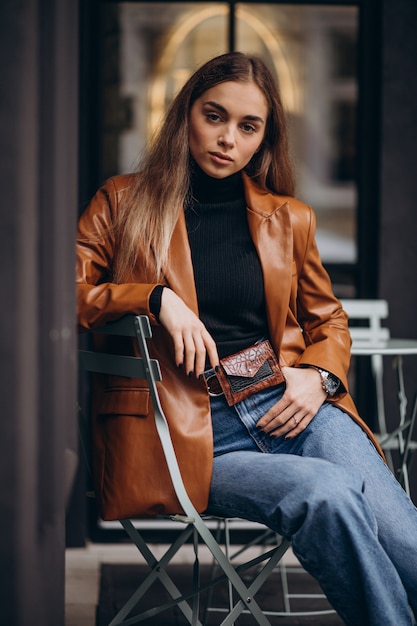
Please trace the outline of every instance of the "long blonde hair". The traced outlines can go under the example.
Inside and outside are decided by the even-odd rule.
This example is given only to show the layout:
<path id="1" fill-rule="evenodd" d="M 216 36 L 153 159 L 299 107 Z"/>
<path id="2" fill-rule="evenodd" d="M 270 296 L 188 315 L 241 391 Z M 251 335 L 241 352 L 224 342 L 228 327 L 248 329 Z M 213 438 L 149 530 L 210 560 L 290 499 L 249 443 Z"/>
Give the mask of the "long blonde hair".
<path id="1" fill-rule="evenodd" d="M 115 258 L 114 281 L 119 282 L 131 274 L 134 268 L 138 250 L 142 250 L 150 280 L 160 280 L 168 261 L 168 251 L 173 231 L 188 194 L 190 185 L 189 114 L 193 103 L 207 90 L 222 82 L 231 81 L 254 82 L 263 93 L 268 104 L 268 116 L 264 139 L 260 149 L 246 166 L 245 171 L 262 189 L 287 195 L 294 195 L 294 182 L 289 154 L 285 115 L 276 82 L 263 62 L 258 58 L 238 52 L 231 52 L 212 59 L 199 68 L 187 81 L 169 107 L 159 130 L 149 148 L 140 168 L 139 173 L 121 205 L 115 229 L 118 245 L 118 253 Z"/>

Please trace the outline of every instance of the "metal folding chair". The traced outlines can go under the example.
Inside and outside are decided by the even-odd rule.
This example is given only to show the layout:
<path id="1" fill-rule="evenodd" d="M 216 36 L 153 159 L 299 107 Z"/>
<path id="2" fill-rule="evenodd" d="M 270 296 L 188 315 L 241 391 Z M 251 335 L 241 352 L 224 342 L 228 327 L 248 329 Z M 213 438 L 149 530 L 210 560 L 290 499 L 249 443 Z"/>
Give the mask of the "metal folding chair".
<path id="1" fill-rule="evenodd" d="M 281 559 L 290 545 L 289 541 L 284 539 L 258 556 L 238 565 L 234 566 L 208 526 L 208 520 L 198 513 L 186 492 L 171 439 L 168 424 L 160 403 L 156 383 L 162 379 L 158 361 L 149 358 L 147 341 L 151 339 L 151 328 L 147 317 L 129 315 L 94 332 L 137 338 L 141 357 L 137 357 L 100 353 L 93 350 L 79 350 L 79 369 L 94 372 L 143 379 L 147 381 L 154 408 L 156 427 L 176 494 L 184 513 L 169 517 L 185 527 L 159 560 L 131 519 L 119 520 L 122 526 L 150 567 L 149 574 L 108 626 L 138 624 L 177 605 L 191 626 L 203 626 L 200 616 L 200 595 L 214 586 L 226 581 L 233 587 L 235 599 L 228 608 L 226 616 L 220 626 L 231 626 L 244 611 L 251 614 L 255 622 L 261 626 L 266 626 L 271 623 L 260 607 L 255 596 Z M 167 572 L 167 566 L 178 551 L 191 538 L 193 542 L 195 556 L 192 587 L 184 592 L 180 590 Z M 199 544 L 207 546 L 221 573 L 202 585 L 199 578 Z M 157 581 L 161 582 L 170 595 L 171 601 L 145 610 L 141 609 L 141 602 L 150 586 Z M 89 457 L 89 423 L 79 410 L 80 424 L 80 433 L 87 460 Z M 254 568 L 256 572 L 249 584 L 241 578 Z M 134 608 L 139 612 L 132 615 Z"/>

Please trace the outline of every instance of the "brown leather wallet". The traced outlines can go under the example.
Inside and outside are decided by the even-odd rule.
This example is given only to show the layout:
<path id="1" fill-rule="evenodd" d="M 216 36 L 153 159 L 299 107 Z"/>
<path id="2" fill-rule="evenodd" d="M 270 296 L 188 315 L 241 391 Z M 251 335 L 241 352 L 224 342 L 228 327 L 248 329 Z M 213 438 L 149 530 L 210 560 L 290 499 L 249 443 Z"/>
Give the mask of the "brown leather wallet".
<path id="1" fill-rule="evenodd" d="M 285 380 L 275 354 L 269 340 L 263 340 L 237 353 L 231 355 L 220 360 L 220 367 L 216 374 L 229 406 L 232 406 L 259 391 L 268 387 L 281 384 Z"/>

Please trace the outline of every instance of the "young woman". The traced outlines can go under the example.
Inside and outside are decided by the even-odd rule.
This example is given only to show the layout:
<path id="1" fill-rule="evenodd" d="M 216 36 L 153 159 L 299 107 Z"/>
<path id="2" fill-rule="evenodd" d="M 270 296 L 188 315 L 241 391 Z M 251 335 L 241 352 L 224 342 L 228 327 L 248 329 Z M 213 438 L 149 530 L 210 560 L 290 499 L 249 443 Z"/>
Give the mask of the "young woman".
<path id="1" fill-rule="evenodd" d="M 197 509 L 218 515 L 239 516 L 258 521 L 290 539 L 300 562 L 318 581 L 344 622 L 353 626 L 409 626 L 417 609 L 417 511 L 385 464 L 374 437 L 358 414 L 347 388 L 350 341 L 346 316 L 333 292 L 315 243 L 315 216 L 310 208 L 295 199 L 282 104 L 273 78 L 261 60 L 235 52 L 212 59 L 192 75 L 173 102 L 138 174 L 112 178 L 100 189 L 80 220 L 78 242 L 78 318 L 81 329 L 100 326 L 128 313 L 149 315 L 153 326 L 152 351 L 162 364 L 161 400 L 170 426 L 186 484 Z M 143 381 L 99 380 L 95 391 L 94 456 L 96 488 L 104 518 L 178 511 L 152 424 L 147 391 Z M 248 354 L 257 354 L 268 339 L 279 362 L 276 377 L 267 375 L 260 391 L 247 390 L 247 397 L 230 398 L 228 384 L 234 383 L 219 361 L 251 348 Z M 128 352 L 132 346 L 119 343 L 105 348 Z"/>

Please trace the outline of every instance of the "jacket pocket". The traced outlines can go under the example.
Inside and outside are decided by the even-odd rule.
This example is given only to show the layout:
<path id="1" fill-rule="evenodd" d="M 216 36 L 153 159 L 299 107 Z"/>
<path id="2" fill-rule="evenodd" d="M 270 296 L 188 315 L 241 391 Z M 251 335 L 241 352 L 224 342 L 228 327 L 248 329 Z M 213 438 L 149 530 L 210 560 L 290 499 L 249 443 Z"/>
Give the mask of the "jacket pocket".
<path id="1" fill-rule="evenodd" d="M 121 390 L 131 390 L 136 391 L 146 389 L 147 382 L 143 379 L 127 377 L 112 375 L 104 375 L 103 379 L 104 381 L 104 390 L 107 392 L 111 392 Z"/>
<path id="2" fill-rule="evenodd" d="M 103 416 L 118 415 L 145 417 L 149 414 L 150 403 L 149 390 L 145 388 L 135 389 L 114 389 L 105 391 L 100 406 L 98 413 Z"/>

